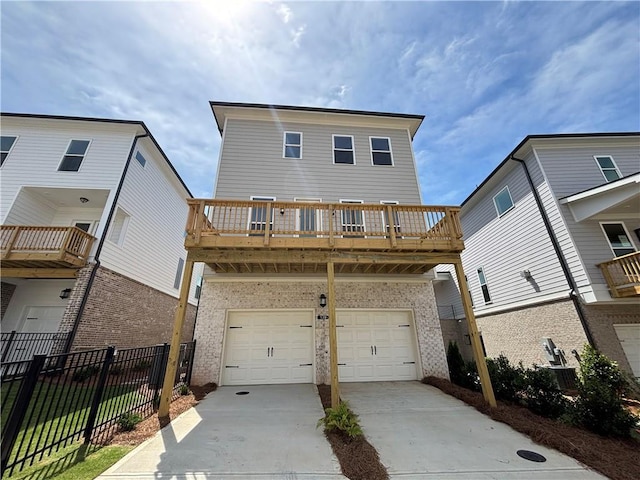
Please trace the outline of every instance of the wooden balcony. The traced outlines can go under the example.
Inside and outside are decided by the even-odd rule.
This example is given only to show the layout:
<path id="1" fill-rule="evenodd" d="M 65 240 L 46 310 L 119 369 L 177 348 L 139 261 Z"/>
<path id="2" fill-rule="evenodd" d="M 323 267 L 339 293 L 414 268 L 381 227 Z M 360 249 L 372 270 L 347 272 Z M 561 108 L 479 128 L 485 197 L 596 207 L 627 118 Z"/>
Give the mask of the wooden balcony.
<path id="1" fill-rule="evenodd" d="M 78 269 L 85 266 L 94 240 L 93 236 L 74 226 L 70 227 L 3 225 L 0 228 L 0 262 L 3 276 L 14 276 L 28 278 L 40 277 L 55 278 L 64 278 L 73 277 Z"/>
<path id="2" fill-rule="evenodd" d="M 611 292 L 611 296 L 616 298 L 640 296 L 640 252 L 635 252 L 630 254 L 615 258 L 612 260 L 598 264 L 598 266 L 601 270 Z"/>
<path id="3" fill-rule="evenodd" d="M 312 273 L 324 271 L 329 260 L 336 263 L 336 273 L 391 273 L 414 274 L 424 273 L 439 263 L 452 263 L 464 248 L 459 220 L 459 208 L 439 206 L 290 202 L 275 202 L 201 199 L 188 200 L 190 210 L 186 228 L 185 246 L 189 253 L 189 260 L 206 262 L 214 271 L 228 273 Z"/>

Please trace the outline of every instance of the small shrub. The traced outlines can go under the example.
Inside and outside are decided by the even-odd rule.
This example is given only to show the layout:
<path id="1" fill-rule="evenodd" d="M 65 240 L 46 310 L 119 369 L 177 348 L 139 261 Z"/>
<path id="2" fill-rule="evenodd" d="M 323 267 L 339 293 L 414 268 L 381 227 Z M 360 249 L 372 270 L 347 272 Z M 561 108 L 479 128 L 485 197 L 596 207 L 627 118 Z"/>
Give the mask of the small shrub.
<path id="1" fill-rule="evenodd" d="M 135 364 L 132 368 L 132 370 L 137 372 L 144 371 L 150 368 L 151 366 L 151 361 L 147 360 L 142 360 Z"/>
<path id="2" fill-rule="evenodd" d="M 461 386 L 465 386 L 465 387 L 475 391 L 481 391 L 481 385 L 477 367 L 476 362 L 472 360 L 465 363 L 465 367 L 466 375 L 465 380 L 466 384 Z"/>
<path id="3" fill-rule="evenodd" d="M 72 376 L 72 381 L 83 382 L 92 376 L 100 371 L 99 367 L 95 365 L 86 367 L 75 370 Z"/>
<path id="4" fill-rule="evenodd" d="M 525 383 L 525 372 L 522 364 L 516 366 L 512 366 L 506 356 L 501 355 L 494 359 L 487 359 L 487 366 L 494 392 L 497 399 L 506 401 L 516 403 L 520 400 L 520 392 L 524 389 Z"/>
<path id="5" fill-rule="evenodd" d="M 118 364 L 115 364 L 110 367 L 109 374 L 114 375 L 118 375 L 122 374 L 124 370 L 122 366 Z"/>
<path id="6" fill-rule="evenodd" d="M 122 431 L 131 431 L 135 429 L 137 424 L 141 422 L 143 418 L 139 414 L 135 413 L 128 412 L 121 415 L 118 420 L 118 425 Z"/>
<path id="7" fill-rule="evenodd" d="M 466 373 L 465 362 L 459 350 L 457 343 L 453 341 L 450 341 L 447 349 L 447 360 L 451 382 L 460 386 L 465 386 Z"/>
<path id="8" fill-rule="evenodd" d="M 631 429 L 638 419 L 625 409 L 622 400 L 622 395 L 627 387 L 627 383 L 616 363 L 610 360 L 591 346 L 586 345 L 582 354 L 578 387 L 578 393 L 570 417 L 573 422 L 601 435 L 629 436 Z"/>
<path id="9" fill-rule="evenodd" d="M 534 413 L 550 418 L 559 418 L 567 411 L 568 403 L 558 385 L 552 372 L 546 368 L 541 368 L 534 366 L 534 369 L 527 369 L 524 371 L 525 381 L 525 386 L 522 393 L 524 405 Z"/>
<path id="10" fill-rule="evenodd" d="M 326 415 L 318 420 L 317 427 L 324 426 L 325 431 L 338 431 L 344 434 L 351 439 L 364 435 L 358 421 L 358 416 L 349 409 L 347 402 L 341 401 L 337 408 L 329 408 L 325 409 Z"/>
<path id="11" fill-rule="evenodd" d="M 190 394 L 190 390 L 188 386 L 184 384 L 182 385 L 181 386 L 179 392 L 181 396 L 185 396 L 189 394 Z"/>

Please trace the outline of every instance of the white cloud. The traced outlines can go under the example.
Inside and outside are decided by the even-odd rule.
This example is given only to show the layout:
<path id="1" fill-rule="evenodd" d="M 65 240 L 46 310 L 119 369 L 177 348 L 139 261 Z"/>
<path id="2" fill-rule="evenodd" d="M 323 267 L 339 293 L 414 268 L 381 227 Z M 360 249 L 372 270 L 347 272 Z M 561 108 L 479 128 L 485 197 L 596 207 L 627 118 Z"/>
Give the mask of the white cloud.
<path id="1" fill-rule="evenodd" d="M 276 10 L 282 21 L 286 24 L 290 21 L 293 15 L 292 10 L 285 4 L 280 4 Z"/>

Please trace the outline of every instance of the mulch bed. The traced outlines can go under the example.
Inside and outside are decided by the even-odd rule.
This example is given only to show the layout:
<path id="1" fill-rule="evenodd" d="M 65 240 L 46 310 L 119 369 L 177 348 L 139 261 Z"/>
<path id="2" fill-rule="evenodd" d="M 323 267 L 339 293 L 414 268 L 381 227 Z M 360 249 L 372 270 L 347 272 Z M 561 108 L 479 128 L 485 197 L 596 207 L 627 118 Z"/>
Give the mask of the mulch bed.
<path id="1" fill-rule="evenodd" d="M 329 432 L 325 431 L 325 435 L 330 444 L 333 451 L 339 461 L 343 475 L 352 480 L 388 480 L 389 477 L 385 467 L 380 461 L 378 453 L 372 445 L 368 442 L 364 436 L 358 437 L 353 439 L 338 431 Z M 331 390 L 329 385 L 317 385 L 318 390 L 323 407 L 328 409 L 331 405 Z"/>
<path id="2" fill-rule="evenodd" d="M 492 408 L 485 402 L 481 393 L 472 391 L 453 384 L 447 380 L 428 376 L 423 382 L 436 387 L 444 392 L 461 400 L 497 421 L 507 424 L 517 431 L 527 435 L 535 442 L 541 445 L 552 448 L 572 457 L 587 466 L 614 480 L 638 480 L 640 473 L 640 442 L 634 439 L 624 439 L 603 437 L 594 433 L 564 423 L 539 416 L 520 406 L 506 404 L 499 402 L 497 408 Z"/>

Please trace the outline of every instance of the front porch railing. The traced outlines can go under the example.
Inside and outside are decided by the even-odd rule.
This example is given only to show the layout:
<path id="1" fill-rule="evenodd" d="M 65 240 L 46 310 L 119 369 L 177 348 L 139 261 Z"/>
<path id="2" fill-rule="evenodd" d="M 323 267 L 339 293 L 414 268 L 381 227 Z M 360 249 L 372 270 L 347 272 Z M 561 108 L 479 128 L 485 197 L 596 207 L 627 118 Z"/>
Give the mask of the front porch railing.
<path id="1" fill-rule="evenodd" d="M 74 226 L 68 227 L 46 226 L 2 225 L 0 229 L 0 249 L 2 261 L 13 260 L 35 260 L 46 259 L 66 261 L 76 264 L 81 264 L 85 263 L 89 255 L 94 240 L 93 236 Z"/>
<path id="2" fill-rule="evenodd" d="M 612 297 L 623 297 L 640 295 L 640 252 L 633 252 L 633 253 L 612 259 L 612 260 L 598 264 L 598 266 L 601 270 L 611 292 Z"/>

